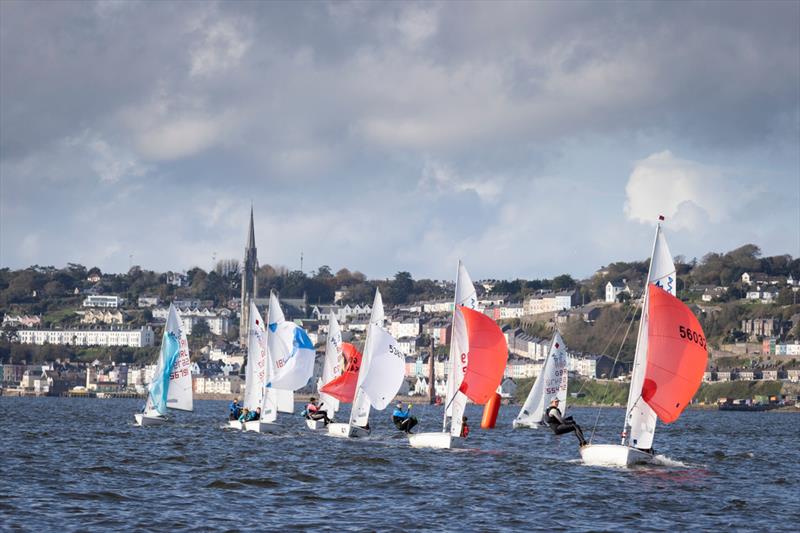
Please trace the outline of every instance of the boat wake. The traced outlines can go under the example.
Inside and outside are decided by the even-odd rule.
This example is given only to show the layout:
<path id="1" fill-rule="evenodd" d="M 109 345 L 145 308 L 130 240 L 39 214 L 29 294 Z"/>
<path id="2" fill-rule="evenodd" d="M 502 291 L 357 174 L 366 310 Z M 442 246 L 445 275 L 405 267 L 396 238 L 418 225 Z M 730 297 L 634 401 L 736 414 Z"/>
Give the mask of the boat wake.
<path id="1" fill-rule="evenodd" d="M 687 464 L 677 460 L 675 460 L 659 454 L 654 456 L 652 464 L 654 465 L 661 466 L 677 468 L 692 468 L 692 465 Z"/>

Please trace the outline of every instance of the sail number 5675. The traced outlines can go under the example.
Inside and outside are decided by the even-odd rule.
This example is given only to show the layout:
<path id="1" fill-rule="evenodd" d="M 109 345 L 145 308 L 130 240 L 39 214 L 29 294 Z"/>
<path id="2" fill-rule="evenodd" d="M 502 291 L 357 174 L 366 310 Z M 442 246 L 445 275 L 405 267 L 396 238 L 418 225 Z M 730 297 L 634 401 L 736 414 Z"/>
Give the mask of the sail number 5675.
<path id="1" fill-rule="evenodd" d="M 706 341 L 703 335 L 687 327 L 679 326 L 679 333 L 680 337 L 692 341 L 697 344 L 704 348 L 706 347 Z"/>

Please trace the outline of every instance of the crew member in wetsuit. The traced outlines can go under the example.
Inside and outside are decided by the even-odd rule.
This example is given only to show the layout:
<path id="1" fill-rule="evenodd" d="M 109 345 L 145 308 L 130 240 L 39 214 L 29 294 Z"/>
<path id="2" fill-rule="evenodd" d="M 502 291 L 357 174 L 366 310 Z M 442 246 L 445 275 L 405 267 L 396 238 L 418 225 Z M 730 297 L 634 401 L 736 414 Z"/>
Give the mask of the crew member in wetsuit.
<path id="1" fill-rule="evenodd" d="M 559 401 L 557 398 L 552 400 L 550 405 L 545 412 L 545 421 L 556 435 L 561 435 L 571 432 L 575 433 L 581 446 L 587 445 L 587 443 L 580 427 L 571 416 L 564 418 L 558 407 Z"/>
<path id="2" fill-rule="evenodd" d="M 327 414 L 327 412 L 321 409 L 322 403 L 317 404 L 315 397 L 311 397 L 309 402 L 306 406 L 306 418 L 313 420 L 323 420 L 326 425 L 330 423 L 330 420 Z"/>
<path id="3" fill-rule="evenodd" d="M 239 403 L 238 398 L 234 398 L 234 399 L 229 405 L 229 420 L 238 420 L 241 414 L 242 407 Z"/>
<path id="4" fill-rule="evenodd" d="M 460 437 L 465 438 L 467 438 L 469 434 L 470 430 L 469 425 L 468 427 L 467 420 L 468 420 L 466 416 L 462 416 L 462 425 L 460 435 Z"/>
<path id="5" fill-rule="evenodd" d="M 397 402 L 396 407 L 392 414 L 392 420 L 394 424 L 398 429 L 407 433 L 411 433 L 411 430 L 418 422 L 417 418 L 410 416 L 409 411 L 411 407 L 411 404 L 404 410 L 401 402 Z"/>

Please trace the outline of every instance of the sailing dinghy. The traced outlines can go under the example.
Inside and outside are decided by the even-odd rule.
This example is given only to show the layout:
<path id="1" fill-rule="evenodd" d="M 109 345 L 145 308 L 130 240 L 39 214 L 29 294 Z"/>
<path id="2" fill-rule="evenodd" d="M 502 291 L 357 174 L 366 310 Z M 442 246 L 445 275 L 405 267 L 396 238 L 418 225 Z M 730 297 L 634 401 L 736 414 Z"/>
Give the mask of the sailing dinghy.
<path id="1" fill-rule="evenodd" d="M 181 319 L 174 305 L 170 304 L 167 320 L 164 329 L 157 367 L 151 382 L 148 387 L 148 395 L 144 412 L 135 414 L 135 423 L 140 426 L 151 426 L 164 424 L 167 420 L 166 416 L 166 409 L 193 411 L 192 380 L 190 369 L 190 359 L 186 335 L 181 327 Z"/>
<path id="2" fill-rule="evenodd" d="M 512 424 L 513 429 L 547 427 L 543 420 L 545 411 L 553 399 L 558 399 L 563 413 L 566 415 L 567 401 L 568 376 L 566 347 L 558 331 L 556 331 L 552 340 L 550 349 L 541 371 L 534 383 L 520 412 Z"/>
<path id="3" fill-rule="evenodd" d="M 405 356 L 399 349 L 395 339 L 383 328 L 384 318 L 382 298 L 377 288 L 366 336 L 364 352 L 358 374 L 355 395 L 348 423 L 333 423 L 328 425 L 329 435 L 346 438 L 355 437 L 364 437 L 370 435 L 369 420 L 370 409 L 384 410 L 393 399 L 402 385 L 405 373 Z"/>
<path id="4" fill-rule="evenodd" d="M 338 377 L 343 368 L 342 361 L 343 353 L 343 346 L 340 328 L 335 315 L 331 311 L 329 322 L 324 363 L 321 375 L 317 382 L 317 388 L 320 394 L 320 400 L 323 410 L 326 414 L 329 420 L 333 420 L 336 413 L 339 407 L 339 399 L 323 391 L 323 387 Z M 325 424 L 324 420 L 315 420 L 310 418 L 306 418 L 306 424 L 309 429 L 313 430 L 317 430 L 325 428 Z"/>
<path id="5" fill-rule="evenodd" d="M 262 411 L 260 420 L 246 422 L 245 427 L 248 431 L 275 432 L 281 428 L 277 423 L 278 412 L 294 413 L 294 391 L 305 386 L 314 373 L 315 351 L 313 345 L 304 329 L 292 322 L 286 321 L 275 292 L 271 292 L 268 313 L 268 324 L 266 332 L 267 356 L 267 382 L 262 397 Z"/>
<path id="6" fill-rule="evenodd" d="M 416 448 L 434 448 L 447 449 L 461 446 L 462 419 L 467 399 L 479 404 L 484 404 L 494 395 L 502 379 L 508 356 L 507 344 L 501 329 L 491 318 L 476 310 L 477 300 L 475 289 L 463 264 L 459 260 L 456 282 L 454 308 L 452 318 L 452 335 L 448 365 L 447 405 L 444 411 L 442 432 L 409 434 L 409 444 Z M 447 421 L 450 417 L 450 430 L 447 432 Z"/>
<path id="7" fill-rule="evenodd" d="M 266 331 L 263 320 L 253 300 L 250 300 L 249 307 L 247 362 L 245 369 L 245 389 L 242 407 L 252 411 L 262 407 L 264 390 L 266 384 L 267 368 L 267 346 Z M 238 420 L 229 420 L 229 427 L 235 429 L 245 429 L 245 423 Z"/>
<path id="8" fill-rule="evenodd" d="M 580 448 L 582 460 L 586 465 L 609 466 L 625 466 L 650 463 L 654 460 L 653 444 L 657 418 L 666 424 L 677 420 L 700 386 L 708 358 L 706 341 L 701 325 L 692 311 L 676 297 L 676 271 L 659 223 L 657 227 L 643 304 L 621 445 L 590 444 Z"/>

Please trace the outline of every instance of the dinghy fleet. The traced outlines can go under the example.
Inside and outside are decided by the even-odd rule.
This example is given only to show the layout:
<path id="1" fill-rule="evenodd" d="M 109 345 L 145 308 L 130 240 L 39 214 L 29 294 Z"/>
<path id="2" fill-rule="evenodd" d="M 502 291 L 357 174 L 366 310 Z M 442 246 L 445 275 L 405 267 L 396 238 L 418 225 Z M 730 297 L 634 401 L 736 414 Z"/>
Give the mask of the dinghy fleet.
<path id="1" fill-rule="evenodd" d="M 653 442 L 658 419 L 667 424 L 677 420 L 699 387 L 708 360 L 705 335 L 694 313 L 676 297 L 676 270 L 659 221 L 656 230 L 642 305 L 629 393 L 620 443 L 594 443 L 594 434 L 578 449 L 582 460 L 586 465 L 620 467 L 654 462 Z M 396 397 L 404 378 L 405 356 L 386 327 L 381 292 L 376 289 L 362 353 L 353 344 L 343 342 L 337 318 L 331 314 L 322 371 L 315 384 L 321 399 L 319 416 L 305 418 L 308 429 L 344 439 L 369 436 L 371 410 L 383 411 Z M 457 266 L 445 402 L 441 431 L 408 434 L 408 444 L 414 448 L 456 449 L 464 445 L 463 414 L 468 401 L 484 405 L 496 396 L 506 365 L 509 352 L 501 329 L 492 319 L 476 309 L 477 294 L 465 266 L 459 261 Z M 293 322 L 286 321 L 277 296 L 271 292 L 266 323 L 254 303 L 250 302 L 245 388 L 242 407 L 257 416 L 227 421 L 230 429 L 268 433 L 282 432 L 290 422 L 279 419 L 279 413 L 294 413 L 294 392 L 306 386 L 314 373 L 315 350 L 305 331 Z M 189 349 L 177 309 L 170 305 L 154 377 L 149 385 L 145 408 L 134 416 L 138 426 L 153 426 L 167 423 L 167 409 L 192 411 L 192 399 Z M 549 404 L 558 405 L 561 414 L 566 413 L 568 378 L 566 345 L 557 330 L 541 371 L 512 426 L 516 429 L 547 427 Z M 336 421 L 337 412 L 343 403 L 352 403 L 348 421 Z"/>

